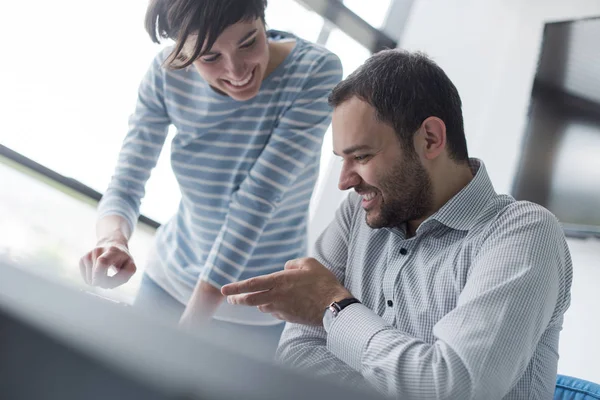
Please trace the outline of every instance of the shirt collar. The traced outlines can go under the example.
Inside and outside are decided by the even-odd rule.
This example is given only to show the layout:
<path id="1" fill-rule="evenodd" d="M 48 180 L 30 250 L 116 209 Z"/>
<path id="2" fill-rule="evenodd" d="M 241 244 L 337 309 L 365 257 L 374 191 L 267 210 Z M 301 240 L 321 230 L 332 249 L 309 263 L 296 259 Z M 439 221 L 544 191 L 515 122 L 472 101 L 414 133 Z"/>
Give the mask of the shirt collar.
<path id="1" fill-rule="evenodd" d="M 437 211 L 423 222 L 417 231 L 422 227 L 430 220 L 435 220 L 453 229 L 469 231 L 475 223 L 486 205 L 496 194 L 484 164 L 481 160 L 473 158 L 469 158 L 469 164 L 474 176 L 470 183 L 468 184 Z"/>

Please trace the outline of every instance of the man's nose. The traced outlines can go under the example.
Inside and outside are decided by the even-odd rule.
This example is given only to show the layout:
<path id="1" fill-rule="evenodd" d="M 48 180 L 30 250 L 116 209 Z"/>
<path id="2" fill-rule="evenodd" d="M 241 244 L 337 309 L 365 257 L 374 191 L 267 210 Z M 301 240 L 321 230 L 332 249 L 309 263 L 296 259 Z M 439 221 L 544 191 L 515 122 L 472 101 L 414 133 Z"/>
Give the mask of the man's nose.
<path id="1" fill-rule="evenodd" d="M 344 163 L 340 176 L 338 184 L 338 188 L 343 191 L 350 189 L 356 186 L 360 183 L 360 176 L 350 168 Z"/>

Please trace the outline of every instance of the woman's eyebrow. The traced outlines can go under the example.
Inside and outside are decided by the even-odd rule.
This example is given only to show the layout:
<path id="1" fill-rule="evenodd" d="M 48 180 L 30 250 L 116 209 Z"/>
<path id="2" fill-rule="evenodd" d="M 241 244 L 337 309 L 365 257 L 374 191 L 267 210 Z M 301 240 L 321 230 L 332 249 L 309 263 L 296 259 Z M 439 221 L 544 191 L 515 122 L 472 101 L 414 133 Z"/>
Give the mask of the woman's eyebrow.
<path id="1" fill-rule="evenodd" d="M 244 42 L 253 35 L 257 32 L 257 29 L 253 29 L 253 30 L 244 35 L 238 42 L 238 45 L 243 43 Z M 209 51 L 205 53 L 203 54 L 208 56 L 213 55 L 218 53 L 215 52 Z"/>
<path id="2" fill-rule="evenodd" d="M 241 38 L 238 42 L 238 44 L 242 44 L 244 42 L 253 35 L 257 32 L 257 29 L 253 29 L 253 30 L 249 32 Z"/>

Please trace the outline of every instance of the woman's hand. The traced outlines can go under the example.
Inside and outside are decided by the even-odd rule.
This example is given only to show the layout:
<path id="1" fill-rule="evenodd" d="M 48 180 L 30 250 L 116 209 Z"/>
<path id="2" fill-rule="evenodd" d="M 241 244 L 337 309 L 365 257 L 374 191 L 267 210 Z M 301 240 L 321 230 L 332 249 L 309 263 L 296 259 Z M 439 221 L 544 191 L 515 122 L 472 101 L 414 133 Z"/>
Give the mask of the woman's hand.
<path id="1" fill-rule="evenodd" d="M 136 267 L 127 246 L 127 240 L 123 238 L 112 238 L 99 241 L 96 247 L 87 253 L 81 258 L 79 263 L 81 275 L 86 283 L 93 286 L 98 286 L 102 288 L 115 288 L 127 282 L 136 271 Z M 116 274 L 109 276 L 109 269 L 116 269 Z"/>

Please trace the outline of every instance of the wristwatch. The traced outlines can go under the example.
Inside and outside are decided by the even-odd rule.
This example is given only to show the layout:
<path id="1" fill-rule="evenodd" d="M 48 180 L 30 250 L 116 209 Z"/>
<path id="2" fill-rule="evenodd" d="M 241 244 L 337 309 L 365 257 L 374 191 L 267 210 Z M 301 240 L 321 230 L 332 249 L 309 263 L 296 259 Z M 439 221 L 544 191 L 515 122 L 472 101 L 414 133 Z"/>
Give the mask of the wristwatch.
<path id="1" fill-rule="evenodd" d="M 339 314 L 343 309 L 352 304 L 361 302 L 357 299 L 353 297 L 351 298 L 347 298 L 337 302 L 332 302 L 326 309 L 323 318 L 323 326 L 327 332 L 333 321 Z"/>

